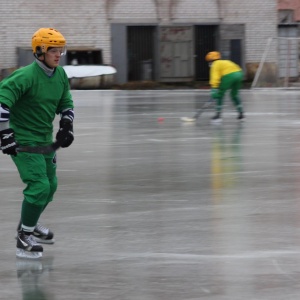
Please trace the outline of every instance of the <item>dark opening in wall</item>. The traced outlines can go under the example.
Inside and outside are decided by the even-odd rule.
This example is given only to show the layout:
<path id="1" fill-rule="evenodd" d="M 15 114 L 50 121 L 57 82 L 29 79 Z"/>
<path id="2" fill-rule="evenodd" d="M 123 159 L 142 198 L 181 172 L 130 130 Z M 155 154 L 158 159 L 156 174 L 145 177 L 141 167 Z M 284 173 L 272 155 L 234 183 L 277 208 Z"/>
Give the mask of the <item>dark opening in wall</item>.
<path id="1" fill-rule="evenodd" d="M 155 26 L 127 26 L 127 38 L 128 60 L 128 81 L 149 80 L 154 80 L 154 52 L 155 30 Z"/>
<path id="2" fill-rule="evenodd" d="M 99 65 L 103 64 L 102 51 L 103 50 L 81 50 L 71 49 L 73 50 L 68 50 L 67 55 L 67 60 L 66 64 L 69 65 Z"/>

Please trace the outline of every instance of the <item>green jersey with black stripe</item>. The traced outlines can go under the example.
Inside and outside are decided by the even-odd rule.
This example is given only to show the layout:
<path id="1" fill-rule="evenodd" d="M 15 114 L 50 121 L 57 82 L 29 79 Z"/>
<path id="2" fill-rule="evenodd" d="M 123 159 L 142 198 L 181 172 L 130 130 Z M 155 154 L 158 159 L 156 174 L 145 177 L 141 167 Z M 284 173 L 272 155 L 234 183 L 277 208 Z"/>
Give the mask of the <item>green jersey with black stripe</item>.
<path id="1" fill-rule="evenodd" d="M 41 67 L 35 61 L 31 64 L 14 71 L 11 75 L 3 80 L 0 84 L 0 103 L 7 105 L 10 111 L 10 126 L 15 132 L 15 137 L 17 142 L 22 145 L 46 145 L 51 143 L 53 139 L 53 123 L 56 114 L 60 113 L 66 109 L 71 109 L 74 107 L 72 98 L 69 87 L 69 82 L 66 74 L 64 70 L 61 66 L 57 66 L 53 74 L 50 78 Z"/>

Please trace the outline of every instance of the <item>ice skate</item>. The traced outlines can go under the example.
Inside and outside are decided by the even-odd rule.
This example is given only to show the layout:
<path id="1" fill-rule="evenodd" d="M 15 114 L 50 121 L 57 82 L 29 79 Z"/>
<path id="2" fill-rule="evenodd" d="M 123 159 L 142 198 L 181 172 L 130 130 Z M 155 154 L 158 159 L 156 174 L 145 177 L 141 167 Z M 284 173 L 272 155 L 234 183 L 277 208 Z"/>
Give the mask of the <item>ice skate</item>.
<path id="1" fill-rule="evenodd" d="M 221 114 L 220 113 L 216 113 L 216 115 L 215 116 L 211 118 L 211 123 L 214 124 L 220 124 L 222 121 Z"/>
<path id="2" fill-rule="evenodd" d="M 53 237 L 54 237 L 54 233 L 50 231 L 50 229 L 38 223 L 35 228 L 33 232 L 33 235 L 37 243 L 42 244 L 54 244 L 55 241 Z M 20 221 L 17 228 L 17 232 L 19 232 L 21 229 L 21 221 Z"/>
<path id="3" fill-rule="evenodd" d="M 35 228 L 33 232 L 33 235 L 37 243 L 46 244 L 54 244 L 55 241 L 53 237 L 54 237 L 53 231 L 52 233 L 48 228 L 38 223 Z"/>
<path id="4" fill-rule="evenodd" d="M 35 239 L 32 234 L 28 235 L 26 235 L 24 231 L 20 230 L 18 233 L 17 239 L 17 243 L 16 248 L 17 246 L 16 255 L 17 257 L 22 258 L 37 259 L 42 257 L 43 249 L 43 247 L 37 243 Z"/>
<path id="5" fill-rule="evenodd" d="M 243 112 L 240 112 L 237 118 L 237 120 L 243 122 L 241 121 L 245 121 L 245 117 Z"/>

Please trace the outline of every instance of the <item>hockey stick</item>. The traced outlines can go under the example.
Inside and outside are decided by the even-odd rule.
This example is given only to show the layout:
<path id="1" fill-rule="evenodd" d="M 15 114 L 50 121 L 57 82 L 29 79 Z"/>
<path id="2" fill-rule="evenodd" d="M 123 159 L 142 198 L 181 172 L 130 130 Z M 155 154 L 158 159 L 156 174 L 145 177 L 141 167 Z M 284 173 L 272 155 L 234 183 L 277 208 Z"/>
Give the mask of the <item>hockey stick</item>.
<path id="1" fill-rule="evenodd" d="M 203 105 L 196 113 L 192 118 L 188 117 L 183 117 L 182 116 L 181 121 L 186 122 L 195 122 L 203 112 L 205 110 L 210 107 L 213 103 L 213 99 L 211 98 L 207 101 L 203 104 Z"/>
<path id="2" fill-rule="evenodd" d="M 61 147 L 60 143 L 58 143 L 57 141 L 47 146 L 21 146 L 17 148 L 17 152 L 24 152 L 40 154 L 48 154 L 54 152 L 60 148 Z"/>

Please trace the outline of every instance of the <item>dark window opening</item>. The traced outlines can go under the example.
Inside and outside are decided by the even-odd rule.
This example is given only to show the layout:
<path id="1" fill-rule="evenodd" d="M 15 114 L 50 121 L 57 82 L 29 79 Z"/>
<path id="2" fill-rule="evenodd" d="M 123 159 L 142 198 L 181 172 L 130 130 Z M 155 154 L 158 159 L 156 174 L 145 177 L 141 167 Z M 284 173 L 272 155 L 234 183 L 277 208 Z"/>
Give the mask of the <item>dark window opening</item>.
<path id="1" fill-rule="evenodd" d="M 154 72 L 154 39 L 155 27 L 151 26 L 130 26 L 127 28 L 128 42 L 127 48 L 128 50 L 128 81 L 145 80 L 153 80 Z"/>
<path id="2" fill-rule="evenodd" d="M 230 40 L 230 60 L 231 60 L 241 66 L 242 64 L 242 44 L 240 39 L 232 39 L 234 40 Z"/>
<path id="3" fill-rule="evenodd" d="M 99 65 L 103 64 L 102 54 L 102 50 L 68 50 L 67 55 L 67 64 L 70 65 Z"/>
<path id="4" fill-rule="evenodd" d="M 218 27 L 215 25 L 203 25 L 199 26 L 195 26 L 195 74 L 196 80 L 209 80 L 209 68 L 208 64 L 205 60 L 206 54 L 211 51 L 217 51 L 216 44 L 216 38 Z"/>

